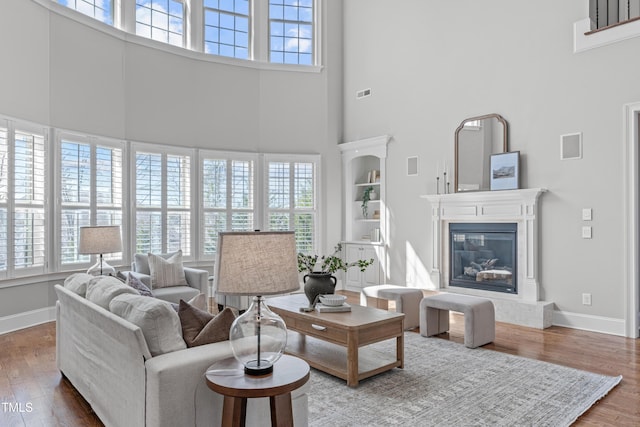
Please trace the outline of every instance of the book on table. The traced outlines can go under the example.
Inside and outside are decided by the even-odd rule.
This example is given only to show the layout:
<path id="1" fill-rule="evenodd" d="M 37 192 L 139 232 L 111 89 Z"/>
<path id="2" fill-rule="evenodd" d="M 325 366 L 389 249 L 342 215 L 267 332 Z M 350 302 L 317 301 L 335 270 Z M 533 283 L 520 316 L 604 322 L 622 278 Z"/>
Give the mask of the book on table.
<path id="1" fill-rule="evenodd" d="M 324 312 L 350 312 L 351 310 L 351 306 L 346 303 L 341 304 L 343 305 L 335 306 L 329 306 L 319 303 L 317 304 L 316 305 L 316 310 L 321 313 Z"/>

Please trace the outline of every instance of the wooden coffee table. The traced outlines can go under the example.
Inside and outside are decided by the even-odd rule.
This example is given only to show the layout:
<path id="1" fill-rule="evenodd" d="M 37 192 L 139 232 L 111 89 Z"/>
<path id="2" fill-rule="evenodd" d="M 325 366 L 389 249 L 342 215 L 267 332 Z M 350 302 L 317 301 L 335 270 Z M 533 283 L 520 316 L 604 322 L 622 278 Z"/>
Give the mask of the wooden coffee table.
<path id="1" fill-rule="evenodd" d="M 284 320 L 289 332 L 286 352 L 304 359 L 312 367 L 347 381 L 347 386 L 356 387 L 361 380 L 395 368 L 403 368 L 404 359 L 403 324 L 404 314 L 391 312 L 370 307 L 352 305 L 351 312 L 332 313 L 300 312 L 299 308 L 308 306 L 308 301 L 303 293 L 266 299 L 268 306 Z M 365 347 L 370 344 L 395 338 L 396 347 L 395 359 L 384 353 Z"/>

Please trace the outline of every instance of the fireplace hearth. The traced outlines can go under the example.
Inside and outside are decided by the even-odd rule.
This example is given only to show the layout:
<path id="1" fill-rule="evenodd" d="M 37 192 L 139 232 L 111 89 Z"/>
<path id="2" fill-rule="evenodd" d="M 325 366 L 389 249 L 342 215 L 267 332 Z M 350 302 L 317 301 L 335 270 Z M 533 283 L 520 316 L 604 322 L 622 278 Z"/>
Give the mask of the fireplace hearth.
<path id="1" fill-rule="evenodd" d="M 449 223 L 450 268 L 449 277 L 449 286 L 460 287 L 489 291 L 517 294 L 517 223 Z"/>

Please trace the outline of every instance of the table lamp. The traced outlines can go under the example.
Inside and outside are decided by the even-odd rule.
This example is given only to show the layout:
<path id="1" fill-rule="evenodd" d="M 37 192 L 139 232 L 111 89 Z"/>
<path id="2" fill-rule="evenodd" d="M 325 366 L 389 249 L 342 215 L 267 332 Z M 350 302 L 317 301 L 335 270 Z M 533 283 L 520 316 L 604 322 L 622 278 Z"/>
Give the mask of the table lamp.
<path id="1" fill-rule="evenodd" d="M 297 266 L 297 254 L 294 232 L 258 232 L 219 232 L 216 269 L 216 293 L 226 295 L 242 295 L 254 297 L 249 308 L 232 323 L 229 338 L 234 356 L 244 367 L 245 373 L 249 375 L 264 375 L 273 372 L 273 365 L 281 356 L 286 345 L 287 337 L 286 325 L 280 316 L 272 312 L 263 299 L 263 295 L 271 295 L 289 293 L 300 289 Z"/>
<path id="2" fill-rule="evenodd" d="M 120 230 L 120 226 L 90 226 L 80 227 L 80 231 L 79 254 L 98 254 L 99 258 L 95 264 L 87 270 L 87 274 L 99 275 L 115 273 L 115 268 L 109 265 L 103 258 L 103 254 L 108 253 L 122 252 L 122 244 Z"/>

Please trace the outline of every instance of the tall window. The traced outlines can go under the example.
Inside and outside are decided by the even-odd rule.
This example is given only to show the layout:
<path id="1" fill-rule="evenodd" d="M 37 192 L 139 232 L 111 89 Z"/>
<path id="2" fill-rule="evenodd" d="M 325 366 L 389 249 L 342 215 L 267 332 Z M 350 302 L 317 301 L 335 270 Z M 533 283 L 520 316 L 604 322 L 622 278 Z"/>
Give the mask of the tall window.
<path id="1" fill-rule="evenodd" d="M 16 128 L 7 123 L 0 126 L 0 271 L 1 275 L 18 276 L 45 271 L 46 251 L 45 220 L 46 216 L 45 207 L 45 166 L 46 150 L 44 134 Z"/>
<path id="2" fill-rule="evenodd" d="M 269 0 L 270 61 L 276 63 L 313 65 L 313 0 Z"/>
<path id="3" fill-rule="evenodd" d="M 184 5 L 182 0 L 136 0 L 136 34 L 166 43 L 181 47 L 184 47 Z"/>
<path id="4" fill-rule="evenodd" d="M 58 0 L 59 3 L 98 20 L 112 26 L 114 22 L 114 4 L 113 0 Z"/>
<path id="5" fill-rule="evenodd" d="M 255 187 L 254 160 L 238 158 L 232 159 L 227 156 L 220 156 L 204 153 L 202 159 L 202 202 L 203 206 L 202 253 L 204 257 L 213 257 L 217 250 L 218 232 L 223 231 L 249 231 L 255 228 L 254 216 L 255 198 Z"/>
<path id="6" fill-rule="evenodd" d="M 173 252 L 181 249 L 184 256 L 191 256 L 191 156 L 158 151 L 155 147 L 153 150 L 135 150 L 135 229 L 136 233 L 135 252 L 140 253 L 158 253 Z"/>
<path id="7" fill-rule="evenodd" d="M 60 140 L 60 156 L 59 167 L 61 204 L 59 233 L 60 245 L 60 262 L 62 266 L 90 262 L 90 256 L 78 254 L 79 227 L 91 225 L 122 225 L 123 184 L 123 146 L 114 147 L 100 143 L 83 141 L 79 138 L 63 136 Z M 114 260 L 123 258 L 121 253 L 105 254 L 105 258 Z"/>
<path id="8" fill-rule="evenodd" d="M 308 253 L 315 250 L 316 238 L 316 162 L 306 160 L 302 161 L 282 161 L 268 159 L 266 163 L 267 185 L 267 225 L 269 229 L 278 231 L 295 230 L 297 250 Z"/>
<path id="9" fill-rule="evenodd" d="M 204 0 L 204 52 L 206 53 L 242 59 L 249 59 L 249 44 L 250 10 L 249 0 Z"/>

